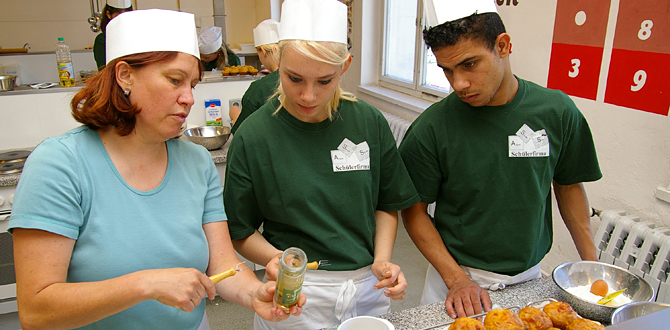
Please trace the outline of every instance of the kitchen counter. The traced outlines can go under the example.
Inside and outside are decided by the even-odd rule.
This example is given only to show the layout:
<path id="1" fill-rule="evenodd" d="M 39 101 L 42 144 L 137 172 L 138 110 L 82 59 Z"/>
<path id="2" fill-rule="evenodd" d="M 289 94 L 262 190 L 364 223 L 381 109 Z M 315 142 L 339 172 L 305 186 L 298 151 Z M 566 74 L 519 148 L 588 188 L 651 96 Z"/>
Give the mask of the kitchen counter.
<path id="1" fill-rule="evenodd" d="M 214 150 L 210 150 L 212 157 L 213 162 L 218 165 L 221 164 L 225 164 L 227 155 L 228 147 L 233 136 L 219 149 Z M 0 187 L 11 186 L 16 186 L 18 183 L 21 174 L 0 174 Z M 32 150 L 32 148 L 23 148 L 19 149 L 14 149 L 0 150 L 0 152 L 5 152 L 17 150 Z"/>
<path id="2" fill-rule="evenodd" d="M 523 307 L 530 302 L 534 302 L 548 298 L 560 299 L 560 290 L 553 280 L 550 276 L 545 276 L 540 279 L 534 280 L 516 285 L 512 285 L 500 291 L 488 291 L 494 305 L 497 305 L 503 308 L 508 308 L 516 306 Z M 454 320 L 447 315 L 444 302 L 440 302 L 382 315 L 379 317 L 389 321 L 394 325 L 396 330 L 419 330 L 438 326 Z M 447 326 L 436 329 L 447 329 Z"/>

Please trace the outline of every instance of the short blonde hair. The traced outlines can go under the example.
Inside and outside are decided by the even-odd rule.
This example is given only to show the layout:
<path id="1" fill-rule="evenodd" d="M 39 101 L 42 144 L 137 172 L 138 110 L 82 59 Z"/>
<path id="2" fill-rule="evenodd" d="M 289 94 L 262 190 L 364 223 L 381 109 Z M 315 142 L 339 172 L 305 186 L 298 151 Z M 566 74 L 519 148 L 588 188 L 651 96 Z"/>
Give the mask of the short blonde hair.
<path id="1" fill-rule="evenodd" d="M 277 43 L 269 43 L 271 44 L 266 44 L 255 47 L 257 51 L 258 50 L 263 49 L 266 53 L 270 54 L 270 58 L 275 62 L 273 63 L 279 63 L 279 52 L 277 47 L 278 47 Z"/>
<path id="2" fill-rule="evenodd" d="M 291 48 L 295 50 L 299 53 L 311 59 L 321 62 L 342 67 L 342 69 L 350 56 L 346 44 L 331 42 L 322 42 L 302 40 L 283 40 L 279 42 L 279 64 L 285 50 Z M 351 93 L 342 90 L 338 82 L 337 90 L 326 107 L 330 119 L 332 120 L 334 114 L 337 110 L 339 105 L 340 99 L 357 102 L 357 98 Z M 282 85 L 281 79 L 275 95 L 279 96 L 280 105 L 275 114 L 286 104 L 285 96 Z"/>

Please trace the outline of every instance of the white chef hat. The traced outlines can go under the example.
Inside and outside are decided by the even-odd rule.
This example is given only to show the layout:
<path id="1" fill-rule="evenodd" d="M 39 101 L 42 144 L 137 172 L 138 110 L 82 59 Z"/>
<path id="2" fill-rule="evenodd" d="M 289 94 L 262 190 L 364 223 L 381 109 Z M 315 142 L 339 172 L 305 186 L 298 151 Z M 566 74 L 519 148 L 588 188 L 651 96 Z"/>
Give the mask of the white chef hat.
<path id="1" fill-rule="evenodd" d="M 108 6 L 120 9 L 123 9 L 131 7 L 131 0 L 107 0 L 106 2 Z"/>
<path id="2" fill-rule="evenodd" d="M 192 55 L 199 59 L 199 54 L 195 24 L 194 15 L 189 13 L 158 9 L 128 11 L 110 21 L 106 29 L 106 63 L 123 56 L 141 53 L 159 51 L 176 51 Z"/>
<path id="3" fill-rule="evenodd" d="M 423 0 L 426 11 L 426 22 L 428 27 L 433 27 L 441 24 L 470 16 L 476 13 L 480 14 L 490 12 L 497 13 L 497 9 L 495 0 Z"/>
<path id="4" fill-rule="evenodd" d="M 217 26 L 211 26 L 202 29 L 198 34 L 198 40 L 199 50 L 200 54 L 210 54 L 214 53 L 220 49 L 222 45 L 223 40 L 222 35 L 222 28 Z"/>
<path id="5" fill-rule="evenodd" d="M 253 29 L 253 32 L 255 47 L 258 47 L 263 45 L 277 43 L 279 40 L 279 27 L 280 23 L 275 20 L 271 19 L 266 19 L 257 25 L 257 27 Z"/>
<path id="6" fill-rule="evenodd" d="M 279 40 L 304 40 L 334 42 L 347 44 L 347 6 L 336 0 L 284 0 L 281 12 L 281 23 L 279 29 Z"/>

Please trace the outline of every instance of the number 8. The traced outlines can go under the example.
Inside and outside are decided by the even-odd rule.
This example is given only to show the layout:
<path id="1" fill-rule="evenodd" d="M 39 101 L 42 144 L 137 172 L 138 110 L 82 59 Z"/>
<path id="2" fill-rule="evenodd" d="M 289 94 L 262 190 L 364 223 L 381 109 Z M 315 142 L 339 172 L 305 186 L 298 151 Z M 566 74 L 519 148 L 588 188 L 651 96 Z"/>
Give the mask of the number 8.
<path id="1" fill-rule="evenodd" d="M 642 21 L 640 30 L 638 32 L 638 38 L 641 40 L 647 40 L 651 35 L 651 29 L 653 26 L 653 21 L 651 20 L 646 20 Z"/>
<path id="2" fill-rule="evenodd" d="M 644 70 L 640 70 L 635 73 L 633 80 L 635 84 L 636 85 L 631 85 L 631 91 L 636 92 L 642 89 L 644 86 L 646 82 L 647 76 L 646 72 Z"/>

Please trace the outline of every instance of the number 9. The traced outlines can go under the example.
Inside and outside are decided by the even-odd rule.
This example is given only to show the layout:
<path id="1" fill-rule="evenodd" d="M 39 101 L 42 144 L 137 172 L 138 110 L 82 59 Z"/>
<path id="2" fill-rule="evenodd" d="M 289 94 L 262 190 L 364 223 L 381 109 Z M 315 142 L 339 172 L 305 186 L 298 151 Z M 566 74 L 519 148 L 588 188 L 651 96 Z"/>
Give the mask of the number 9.
<path id="1" fill-rule="evenodd" d="M 646 82 L 647 76 L 646 72 L 644 70 L 640 70 L 635 73 L 633 80 L 634 84 L 635 85 L 631 85 L 631 91 L 636 92 L 642 89 L 644 86 Z"/>

